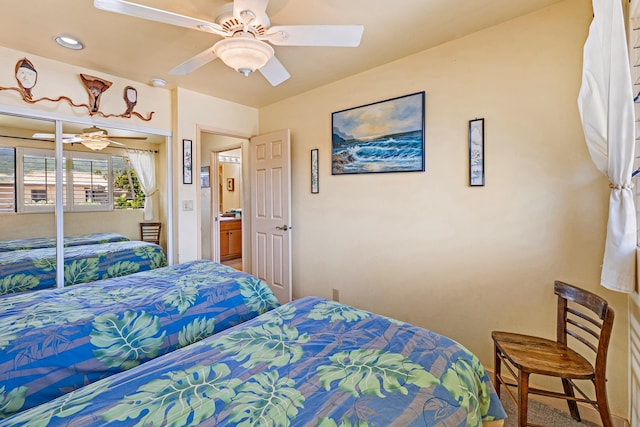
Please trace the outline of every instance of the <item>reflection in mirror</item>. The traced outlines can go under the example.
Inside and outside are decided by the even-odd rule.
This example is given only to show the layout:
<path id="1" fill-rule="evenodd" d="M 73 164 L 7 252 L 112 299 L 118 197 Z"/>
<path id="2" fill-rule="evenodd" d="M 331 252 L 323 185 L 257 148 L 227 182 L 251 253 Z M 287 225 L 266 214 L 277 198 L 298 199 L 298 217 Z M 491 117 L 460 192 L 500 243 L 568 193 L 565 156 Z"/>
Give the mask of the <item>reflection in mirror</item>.
<path id="1" fill-rule="evenodd" d="M 241 212 L 241 204 L 240 179 L 242 170 L 241 161 L 241 149 L 236 149 L 219 152 L 218 156 L 219 166 L 218 172 L 219 176 L 219 213 L 224 216 L 231 215 L 240 216 Z"/>
<path id="2" fill-rule="evenodd" d="M 41 279 L 34 270 L 33 264 L 37 260 L 32 256 L 36 251 L 42 255 L 37 261 L 50 270 L 45 286 L 54 288 L 57 284 L 55 269 L 57 257 L 55 248 L 56 240 L 56 221 L 54 210 L 56 191 L 56 163 L 53 143 L 34 140 L 32 136 L 34 131 L 54 133 L 56 124 L 51 121 L 7 115 L 0 115 L 0 263 L 2 267 L 0 271 L 0 293 L 25 291 L 39 287 Z M 49 149 L 46 154 L 42 149 Z"/>
<path id="3" fill-rule="evenodd" d="M 72 252 L 77 252 L 80 246 L 122 240 L 140 240 L 140 223 L 149 220 L 166 224 L 169 210 L 166 203 L 169 178 L 165 167 L 167 158 L 166 137 L 105 127 L 93 127 L 85 124 L 63 123 L 62 195 L 64 209 L 63 224 L 65 247 L 65 265 Z M 56 232 L 55 201 L 56 186 L 55 122 L 7 115 L 0 115 L 0 241 L 48 238 L 48 246 L 55 245 Z M 105 275 L 97 272 L 81 277 L 65 266 L 65 285 L 101 279 Z M 145 193 L 150 194 L 153 205 L 146 220 L 144 213 Z M 166 234 L 161 237 L 161 244 L 166 251 Z M 140 173 L 140 161 L 147 162 Z"/>

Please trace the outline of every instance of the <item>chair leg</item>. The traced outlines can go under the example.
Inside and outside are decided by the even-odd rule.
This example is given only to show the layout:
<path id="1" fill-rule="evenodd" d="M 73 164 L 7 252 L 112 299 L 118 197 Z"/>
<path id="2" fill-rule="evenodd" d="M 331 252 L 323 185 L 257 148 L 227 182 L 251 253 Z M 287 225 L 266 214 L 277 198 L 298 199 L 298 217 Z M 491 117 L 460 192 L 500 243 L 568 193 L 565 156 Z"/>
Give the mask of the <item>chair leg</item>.
<path id="1" fill-rule="evenodd" d="M 518 411 L 519 427 L 527 427 L 528 396 L 529 373 L 519 370 L 518 375 Z"/>
<path id="2" fill-rule="evenodd" d="M 493 381 L 495 390 L 499 399 L 500 397 L 500 390 L 501 380 L 500 382 L 501 374 L 501 360 L 499 355 L 499 351 L 497 347 L 494 342 L 494 376 Z"/>
<path id="3" fill-rule="evenodd" d="M 569 406 L 569 411 L 573 419 L 577 421 L 577 422 L 581 422 L 581 418 L 579 412 L 578 407 L 576 402 L 572 400 L 567 400 L 568 408 Z M 562 381 L 565 394 L 570 397 L 575 397 L 575 395 L 572 384 L 568 379 L 562 378 Z"/>
<path id="4" fill-rule="evenodd" d="M 602 421 L 603 427 L 612 427 L 613 425 L 611 418 L 611 415 L 608 403 L 605 380 L 604 379 L 600 381 L 596 380 L 594 383 L 596 391 L 596 399 L 600 416 Z"/>

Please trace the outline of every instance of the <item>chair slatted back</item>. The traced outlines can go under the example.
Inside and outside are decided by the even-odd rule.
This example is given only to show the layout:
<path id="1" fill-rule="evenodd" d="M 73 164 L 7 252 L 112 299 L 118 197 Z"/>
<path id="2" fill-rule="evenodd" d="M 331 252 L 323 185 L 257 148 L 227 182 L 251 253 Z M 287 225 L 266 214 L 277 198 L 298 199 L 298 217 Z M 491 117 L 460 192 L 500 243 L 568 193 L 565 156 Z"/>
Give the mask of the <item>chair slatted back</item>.
<path id="1" fill-rule="evenodd" d="M 162 223 L 158 222 L 141 222 L 140 225 L 140 239 L 143 241 L 158 244 L 160 243 L 160 235 Z"/>
<path id="2" fill-rule="evenodd" d="M 571 337 L 595 353 L 595 368 L 596 374 L 604 375 L 606 364 L 607 351 L 610 339 L 614 316 L 613 310 L 604 299 L 588 291 L 572 286 L 560 281 L 555 281 L 554 292 L 558 297 L 557 330 L 557 342 L 571 347 L 567 339 Z"/>

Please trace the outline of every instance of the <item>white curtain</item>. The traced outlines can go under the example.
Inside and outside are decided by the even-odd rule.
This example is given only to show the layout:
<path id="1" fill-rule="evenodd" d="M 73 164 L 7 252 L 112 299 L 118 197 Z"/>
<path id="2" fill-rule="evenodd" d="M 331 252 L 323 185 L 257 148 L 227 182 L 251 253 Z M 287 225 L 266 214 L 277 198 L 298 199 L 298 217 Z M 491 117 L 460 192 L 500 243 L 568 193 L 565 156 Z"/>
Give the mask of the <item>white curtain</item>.
<path id="1" fill-rule="evenodd" d="M 620 0 L 593 0 L 594 16 L 584 48 L 582 83 L 578 99 L 578 104 L 587 145 L 592 159 L 598 169 L 610 179 L 609 214 L 601 283 L 606 288 L 622 292 L 632 292 L 635 284 L 636 224 L 634 197 L 631 180 L 633 167 L 635 136 L 633 94 L 624 19 Z"/>
<path id="2" fill-rule="evenodd" d="M 131 164 L 138 178 L 142 190 L 145 195 L 144 216 L 144 220 L 148 221 L 154 219 L 154 211 L 153 196 L 157 193 L 155 167 L 155 154 L 150 151 L 128 150 L 127 153 Z"/>

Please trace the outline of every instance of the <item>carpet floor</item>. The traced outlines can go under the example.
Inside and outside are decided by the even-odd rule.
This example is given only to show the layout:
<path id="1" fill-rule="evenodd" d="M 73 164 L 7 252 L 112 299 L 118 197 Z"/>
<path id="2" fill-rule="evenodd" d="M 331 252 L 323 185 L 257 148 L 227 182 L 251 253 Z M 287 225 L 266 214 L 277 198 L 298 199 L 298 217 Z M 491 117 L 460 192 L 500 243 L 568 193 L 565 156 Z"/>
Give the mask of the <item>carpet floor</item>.
<path id="1" fill-rule="evenodd" d="M 549 427 L 598 427 L 598 424 L 594 424 L 590 422 L 577 422 L 571 418 L 568 412 L 564 412 L 530 399 L 528 413 L 528 422 Z M 517 427 L 517 411 L 515 406 L 504 391 L 500 397 L 508 417 L 503 427 Z"/>

